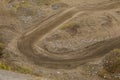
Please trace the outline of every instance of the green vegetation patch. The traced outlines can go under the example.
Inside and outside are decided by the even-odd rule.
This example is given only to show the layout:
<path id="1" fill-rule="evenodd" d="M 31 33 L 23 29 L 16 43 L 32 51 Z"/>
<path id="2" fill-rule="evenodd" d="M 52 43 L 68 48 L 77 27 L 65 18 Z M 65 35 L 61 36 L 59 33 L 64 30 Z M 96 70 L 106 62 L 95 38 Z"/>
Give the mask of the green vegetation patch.
<path id="1" fill-rule="evenodd" d="M 8 64 L 4 62 L 0 62 L 0 69 L 3 70 L 12 71 L 26 74 L 32 74 L 32 70 L 28 68 L 24 67 L 16 66 L 12 66 L 6 65 Z"/>
<path id="2" fill-rule="evenodd" d="M 35 0 L 36 4 L 40 6 L 43 5 L 47 5 L 48 6 L 55 2 L 55 1 L 59 1 L 57 0 Z"/>
<path id="3" fill-rule="evenodd" d="M 78 34 L 78 30 L 80 27 L 79 23 L 75 22 L 71 22 L 69 23 L 64 25 L 59 28 L 62 30 L 64 30 L 72 36 L 76 36 L 74 35 Z"/>
<path id="4" fill-rule="evenodd" d="M 0 69 L 5 70 L 18 72 L 28 74 L 32 74 L 32 70 L 28 68 L 24 67 L 16 66 L 10 65 L 3 61 L 0 61 Z M 4 54 L 2 52 L 5 47 L 6 46 L 2 43 L 0 43 L 0 57 Z"/>
<path id="5" fill-rule="evenodd" d="M 24 7 L 29 8 L 31 5 L 29 1 L 27 0 L 23 2 L 19 2 L 17 3 L 12 5 L 13 10 L 16 11 L 21 7 Z"/>
<path id="6" fill-rule="evenodd" d="M 112 73 L 120 73 L 120 49 L 115 49 L 109 53 L 108 52 L 108 56 L 107 54 L 103 61 L 103 68 L 109 72 Z"/>
<path id="7" fill-rule="evenodd" d="M 76 22 L 70 22 L 66 24 L 65 24 L 59 28 L 62 30 L 69 29 L 77 27 L 79 27 L 78 23 Z"/>
<path id="8" fill-rule="evenodd" d="M 109 80 L 120 80 L 120 78 L 115 76 L 118 74 L 120 74 L 120 49 L 115 49 L 111 51 L 105 56 L 105 58 L 103 60 L 102 64 L 103 62 L 102 66 L 104 67 L 99 71 L 98 75 L 103 78 L 105 78 Z"/>
<path id="9" fill-rule="evenodd" d="M 0 43 L 0 55 L 1 57 L 3 53 L 2 52 L 5 47 L 6 46 L 2 43 Z"/>
<path id="10" fill-rule="evenodd" d="M 26 74 L 32 74 L 32 70 L 29 68 L 16 66 L 13 70 L 14 71 L 15 71 Z"/>
<path id="11" fill-rule="evenodd" d="M 12 68 L 3 62 L 0 62 L 0 69 L 5 70 L 9 70 L 9 72 Z"/>

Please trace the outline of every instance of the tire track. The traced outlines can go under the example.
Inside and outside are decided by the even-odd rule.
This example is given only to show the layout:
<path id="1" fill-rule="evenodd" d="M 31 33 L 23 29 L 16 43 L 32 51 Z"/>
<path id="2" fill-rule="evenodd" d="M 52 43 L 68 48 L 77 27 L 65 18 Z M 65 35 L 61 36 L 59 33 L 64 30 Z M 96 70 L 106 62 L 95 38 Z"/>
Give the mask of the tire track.
<path id="1" fill-rule="evenodd" d="M 25 34 L 23 34 L 23 36 L 19 39 L 18 44 L 18 48 L 22 54 L 24 54 L 28 59 L 32 61 L 37 65 L 38 65 L 51 68 L 73 68 L 78 66 L 87 62 L 89 62 L 89 61 L 102 56 L 106 53 L 115 48 L 119 48 L 120 46 L 120 39 L 119 37 L 115 39 L 111 39 L 106 41 L 102 41 L 93 45 L 87 47 L 85 51 L 84 50 L 84 54 L 88 54 L 84 56 L 79 56 L 75 58 L 71 59 L 65 59 L 61 60 L 48 57 L 47 57 L 43 55 L 37 54 L 36 55 L 34 54 L 35 52 L 33 48 L 33 44 L 40 38 L 41 38 L 48 33 L 58 26 L 62 23 L 63 23 L 70 18 L 79 12 L 80 11 L 74 8 L 72 8 L 68 10 L 63 12 L 63 13 L 56 15 L 58 16 L 53 16 L 53 17 L 45 21 L 39 26 L 31 31 Z M 99 7 L 94 11 L 100 11 L 98 10 L 97 9 L 103 10 L 110 9 L 114 9 L 109 6 L 112 5 L 111 3 L 110 5 L 108 5 L 104 7 L 104 6 L 100 8 Z M 114 7 L 114 8 L 119 7 L 118 4 L 120 4 L 120 3 L 116 2 L 118 3 L 113 3 Z M 92 11 L 91 8 L 90 10 Z M 111 8 L 108 8 L 109 7 Z"/>

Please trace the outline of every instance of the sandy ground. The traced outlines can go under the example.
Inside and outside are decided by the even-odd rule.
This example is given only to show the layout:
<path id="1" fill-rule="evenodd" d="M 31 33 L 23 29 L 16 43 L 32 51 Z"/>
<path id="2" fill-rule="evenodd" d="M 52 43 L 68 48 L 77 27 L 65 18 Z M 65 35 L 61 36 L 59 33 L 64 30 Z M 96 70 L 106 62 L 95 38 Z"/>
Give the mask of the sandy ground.
<path id="1" fill-rule="evenodd" d="M 32 76 L 24 74 L 16 73 L 8 71 L 0 70 L 0 80 L 34 80 L 34 78 Z"/>
<path id="2" fill-rule="evenodd" d="M 100 63 L 95 61 L 101 60 L 102 57 L 107 53 L 112 50 L 116 48 L 120 48 L 120 37 L 119 33 L 120 27 L 119 29 L 120 23 L 119 25 L 120 19 L 120 0 L 66 0 L 62 0 L 59 2 L 65 3 L 70 6 L 63 9 L 53 10 L 50 8 L 45 9 L 42 14 L 47 13 L 41 17 L 42 16 L 33 16 L 35 17 L 27 16 L 22 16 L 20 17 L 16 15 L 12 17 L 10 15 L 6 17 L 5 14 L 2 14 L 1 19 L 6 19 L 4 20 L 0 20 L 1 24 L 1 35 L 3 35 L 1 39 L 7 46 L 4 52 L 11 53 L 6 55 L 10 58 L 6 60 L 14 61 L 12 62 L 15 63 L 25 65 L 26 63 L 33 66 L 33 67 L 38 73 L 39 74 L 44 76 L 45 75 L 50 78 L 48 79 L 69 80 L 100 80 L 102 79 L 97 76 L 93 75 L 94 78 L 90 78 L 85 72 L 86 71 L 81 72 L 81 68 L 80 68 L 83 64 L 91 62 L 96 62 L 96 64 L 100 64 Z M 25 75 L 9 72 L 4 71 L 0 71 L 0 78 L 0 79 L 5 80 L 9 79 L 14 80 L 31 80 L 30 75 Z M 76 21 L 77 22 L 77 26 L 63 29 L 60 28 L 64 26 L 65 25 Z M 6 27 L 10 26 L 13 28 L 8 28 Z M 2 26 L 6 24 L 9 26 Z M 16 57 L 17 56 L 19 58 L 14 58 L 14 56 Z M 57 69 L 59 71 L 56 73 Z M 1 77 L 3 75 L 6 77 Z M 27 10 L 25 9 L 23 8 L 23 10 Z M 54 15 L 50 15 L 54 13 Z M 40 19 L 35 19 L 38 18 Z M 17 78 L 20 77 L 19 79 Z"/>
<path id="3" fill-rule="evenodd" d="M 78 12 L 84 11 L 84 13 L 92 13 L 92 9 L 94 12 L 95 13 L 97 13 L 97 11 L 101 11 L 101 14 L 103 10 L 108 10 L 112 9 L 108 7 L 113 6 L 115 6 L 112 8 L 117 9 L 115 8 L 119 7 L 119 2 L 113 2 L 109 3 L 104 3 L 102 7 L 101 5 L 96 7 L 96 6 L 90 9 L 81 10 L 79 11 L 79 8 L 77 11 L 73 8 L 74 9 L 67 10 L 57 18 L 55 16 L 55 21 L 49 18 L 47 23 L 47 20 L 39 26 L 34 29 L 26 34 L 24 34 L 21 38 L 18 43 L 18 47 L 22 53 L 24 53 L 30 60 L 35 62 L 36 64 L 45 65 L 47 68 L 47 63 L 48 65 L 48 66 L 53 67 L 54 65 L 59 67 L 64 66 L 71 65 L 71 67 L 78 66 L 80 65 L 78 64 L 82 64 L 87 61 L 94 58 L 103 56 L 104 54 L 108 52 L 112 49 L 114 48 L 118 48 L 120 46 L 115 44 L 118 43 L 119 39 L 118 40 L 111 43 L 112 40 L 114 40 L 114 37 L 111 36 L 112 31 L 108 31 L 111 33 L 109 34 L 107 32 L 107 36 L 104 37 L 109 37 L 109 35 L 112 37 L 112 38 L 108 40 L 105 42 L 100 42 L 102 43 L 102 47 L 101 44 L 99 47 L 99 43 L 94 46 L 91 44 L 86 46 L 86 47 L 88 47 L 82 52 L 79 56 L 79 54 L 74 56 L 69 59 L 65 59 L 59 58 L 60 59 L 49 58 L 49 57 L 45 55 L 41 55 L 37 54 L 35 57 L 34 53 L 35 54 L 32 48 L 32 46 L 37 39 L 41 38 L 48 33 L 53 29 L 61 24 L 71 17 L 73 15 L 78 13 L 76 12 Z M 106 31 L 102 33 L 103 30 L 106 30 L 103 28 L 102 30 L 102 27 L 100 32 L 96 30 L 100 30 L 99 26 L 100 25 L 96 22 L 92 24 L 97 24 L 99 25 L 95 25 L 96 31 L 96 35 L 93 35 L 93 33 L 91 33 L 86 34 L 87 32 L 83 35 L 86 35 L 88 39 L 90 39 L 92 36 L 94 40 L 95 39 L 99 36 L 101 37 L 105 35 L 107 31 Z M 84 24 L 82 25 L 88 24 L 88 27 L 92 27 L 90 26 L 92 22 L 88 23 L 87 22 Z M 80 51 L 78 50 L 73 51 L 75 54 L 75 52 L 80 53 Z M 61 50 L 64 49 L 64 45 L 62 49 L 61 47 Z M 98 16 L 98 14 L 95 14 L 95 16 Z M 119 28 L 114 29 L 117 30 L 119 30 Z M 49 50 L 47 47 L 47 51 L 49 52 Z M 50 50 L 52 47 L 53 46 L 50 46 Z M 115 33 L 115 34 L 119 34 L 120 33 Z M 84 20 L 84 16 L 82 19 Z M 117 19 L 117 23 L 118 25 L 118 21 Z M 90 31 L 92 32 L 92 31 L 94 28 Z M 51 52 L 55 50 L 53 48 L 53 50 Z M 114 33 L 113 32 L 112 36 L 114 34 Z M 55 43 L 58 44 L 59 46 L 59 43 Z M 50 21 L 52 21 L 52 22 L 48 22 Z M 41 27 L 45 26 L 44 27 L 44 28 Z M 88 34 L 90 35 L 88 36 L 87 36 Z M 80 48 L 78 47 L 77 47 L 78 49 Z M 69 53 L 69 52 L 70 51 L 66 52 Z M 107 13 L 106 14 L 108 17 Z M 110 27 L 109 23 L 108 24 Z M 87 38 L 84 36 L 82 37 L 84 37 Z M 82 39 L 85 40 L 84 38 Z M 115 46 L 112 45 L 114 44 Z M 61 17 L 62 15 L 62 19 Z M 91 16 L 90 18 L 92 18 Z M 85 30 L 87 30 L 86 28 Z M 50 52 L 49 54 L 51 54 Z M 83 30 L 84 32 L 84 29 Z M 109 50 L 106 50 L 107 49 Z M 81 55 L 82 54 L 84 55 Z"/>

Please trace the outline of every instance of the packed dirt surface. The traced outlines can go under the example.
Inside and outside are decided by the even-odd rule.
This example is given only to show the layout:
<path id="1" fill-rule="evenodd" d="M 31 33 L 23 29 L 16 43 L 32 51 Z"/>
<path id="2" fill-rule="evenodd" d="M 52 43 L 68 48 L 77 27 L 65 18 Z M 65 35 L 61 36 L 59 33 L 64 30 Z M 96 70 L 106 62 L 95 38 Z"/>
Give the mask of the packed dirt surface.
<path id="1" fill-rule="evenodd" d="M 26 1 L 21 2 L 18 0 L 14 1 L 10 2 L 9 1 L 9 5 L 3 5 L 4 9 L 0 8 L 2 12 L 0 12 L 0 41 L 4 43 L 5 44 L 4 57 L 3 61 L 9 61 L 14 64 L 16 65 L 23 66 L 28 66 L 33 69 L 33 73 L 45 76 L 51 80 L 53 80 L 57 78 L 59 80 L 105 80 L 95 75 L 92 75 L 93 78 L 90 78 L 85 70 L 85 69 L 88 65 L 89 64 L 95 65 L 94 69 L 100 69 L 96 65 L 102 63 L 100 63 L 103 57 L 109 52 L 114 49 L 120 48 L 120 31 L 119 33 L 120 27 L 120 0 L 64 0 L 53 0 L 53 2 L 49 2 L 49 4 L 45 2 L 42 2 L 45 4 L 36 4 L 36 2 Z M 3 0 L 4 1 L 0 3 L 6 3 L 6 2 Z M 93 74 L 96 73 L 97 72 L 93 72 Z"/>
<path id="2" fill-rule="evenodd" d="M 35 79 L 31 77 L 33 76 L 22 74 L 16 73 L 2 70 L 0 70 L 0 80 L 33 80 Z"/>
<path id="3" fill-rule="evenodd" d="M 107 53 L 112 49 L 120 47 L 119 46 L 119 37 L 117 40 L 116 37 L 120 36 L 119 35 L 119 14 L 116 13 L 116 10 L 119 10 L 119 3 L 117 0 L 116 2 L 112 2 L 108 4 L 104 4 L 93 8 L 83 10 L 75 8 L 71 8 L 66 10 L 62 13 L 57 15 L 47 20 L 42 23 L 37 27 L 31 31 L 28 32 L 24 34 L 23 35 L 18 42 L 18 47 L 22 54 L 23 53 L 25 55 L 32 61 L 36 64 L 38 65 L 39 64 L 46 67 L 59 68 L 67 68 L 67 69 L 79 66 L 79 65 L 89 61 L 92 59 L 96 58 L 101 57 Z M 72 18 L 73 18 L 74 22 L 76 18 L 77 20 L 76 21 L 81 22 L 76 26 L 76 29 L 71 29 L 74 31 L 76 31 L 74 36 L 68 37 L 68 39 L 60 40 L 61 38 L 57 40 L 51 39 L 55 41 L 52 41 L 50 40 L 43 43 L 43 50 L 48 51 L 45 53 L 46 52 L 39 54 L 40 50 L 39 52 L 34 51 L 33 46 L 36 40 L 37 42 L 38 38 L 40 40 L 38 43 L 44 38 L 42 37 L 49 35 L 50 31 L 53 30 L 58 27 L 59 27 L 62 23 L 67 24 L 71 23 L 66 20 L 68 20 Z M 72 31 L 68 29 L 68 35 L 72 34 L 73 33 Z M 109 6 L 112 6 L 115 5 L 112 10 Z M 69 22 L 68 23 L 64 23 L 65 21 Z M 60 32 L 57 36 L 61 35 Z M 79 17 L 80 15 L 80 19 L 75 17 Z M 63 31 L 61 30 L 58 32 Z M 53 56 L 50 55 L 54 54 Z M 64 32 L 65 30 L 65 29 L 63 30 Z M 60 57 L 58 56 L 59 54 L 60 56 Z M 78 14 L 79 12 L 79 16 Z M 72 19 L 71 22 L 72 23 Z M 64 56 L 65 54 L 65 58 Z"/>

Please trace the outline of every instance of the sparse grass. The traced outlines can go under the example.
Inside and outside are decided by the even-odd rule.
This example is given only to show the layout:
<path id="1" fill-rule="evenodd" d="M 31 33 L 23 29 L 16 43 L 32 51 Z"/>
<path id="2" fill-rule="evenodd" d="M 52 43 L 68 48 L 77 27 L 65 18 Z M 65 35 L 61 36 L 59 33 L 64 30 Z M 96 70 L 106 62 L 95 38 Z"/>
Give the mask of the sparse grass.
<path id="1" fill-rule="evenodd" d="M 13 10 L 16 11 L 19 9 L 17 8 L 24 7 L 29 7 L 30 5 L 29 1 L 27 0 L 23 2 L 19 2 L 13 5 L 12 6 Z"/>
<path id="2" fill-rule="evenodd" d="M 8 64 L 4 62 L 0 62 L 0 69 L 10 71 L 22 73 L 27 74 L 32 74 L 32 70 L 28 68 L 24 67 L 16 66 L 12 66 L 6 65 Z"/>
<path id="3" fill-rule="evenodd" d="M 25 0 L 23 1 L 19 1 L 16 3 L 12 5 L 12 8 L 16 11 L 18 8 L 23 7 L 28 7 L 32 6 L 32 7 L 34 6 L 30 3 L 34 3 L 38 5 L 35 6 L 41 6 L 45 5 L 48 6 L 56 1 L 59 1 L 57 0 L 35 0 L 31 2 L 30 0 Z M 7 1 L 8 3 L 15 2 L 13 0 L 9 0 Z"/>
<path id="4" fill-rule="evenodd" d="M 3 53 L 2 52 L 5 47 L 6 46 L 2 43 L 0 43 L 0 55 L 1 57 Z"/>
<path id="5" fill-rule="evenodd" d="M 22 66 L 18 66 L 13 64 L 11 67 L 11 71 L 22 73 L 27 74 L 32 74 L 32 70 L 30 68 Z"/>
<path id="6" fill-rule="evenodd" d="M 7 65 L 3 62 L 0 62 L 0 69 L 7 70 L 9 70 L 10 72 L 11 68 L 11 67 Z"/>
<path id="7" fill-rule="evenodd" d="M 99 71 L 98 74 L 99 76 L 105 79 L 111 79 L 111 74 L 109 72 L 104 69 L 103 69 Z"/>
<path id="8" fill-rule="evenodd" d="M 103 68 L 109 72 L 112 73 L 118 73 L 119 72 L 120 74 L 120 49 L 115 49 L 112 51 L 107 55 L 106 56 L 103 61 Z"/>
<path id="9" fill-rule="evenodd" d="M 79 23 L 75 22 L 69 22 L 69 23 L 64 25 L 59 28 L 62 30 L 64 30 L 72 36 L 75 36 L 78 32 L 78 28 L 80 28 L 80 27 Z"/>
<path id="10" fill-rule="evenodd" d="M 26 74 L 32 74 L 32 70 L 28 68 L 24 67 L 16 67 L 15 70 L 12 71 L 15 71 Z"/>
<path id="11" fill-rule="evenodd" d="M 100 77 L 105 79 L 108 80 L 120 80 L 120 78 L 118 77 L 116 77 L 116 75 L 112 73 L 109 72 L 103 68 L 103 69 L 98 72 L 98 76 L 100 76 Z M 119 74 L 119 73 L 118 72 L 118 74 Z"/>
<path id="12" fill-rule="evenodd" d="M 13 67 L 12 70 L 13 71 L 22 73 L 27 74 L 32 74 L 32 70 L 29 68 L 17 66 L 18 67 Z"/>
<path id="13" fill-rule="evenodd" d="M 98 75 L 101 77 L 111 80 L 120 80 L 117 76 L 116 78 L 114 74 L 119 74 L 120 72 L 120 49 L 115 49 L 113 50 L 107 54 L 103 60 L 103 66 L 102 70 L 99 71 Z"/>
<path id="14" fill-rule="evenodd" d="M 32 74 L 32 70 L 30 68 L 22 66 L 23 67 L 19 66 L 13 66 L 12 69 L 13 71 L 22 73 L 27 74 Z"/>
<path id="15" fill-rule="evenodd" d="M 59 1 L 57 0 L 36 0 L 36 4 L 40 6 L 43 5 L 47 5 L 48 6 L 56 1 Z"/>
<path id="16" fill-rule="evenodd" d="M 77 22 L 71 22 L 69 23 L 64 25 L 59 28 L 62 30 L 64 30 L 69 28 L 73 28 L 77 26 L 78 26 Z"/>

